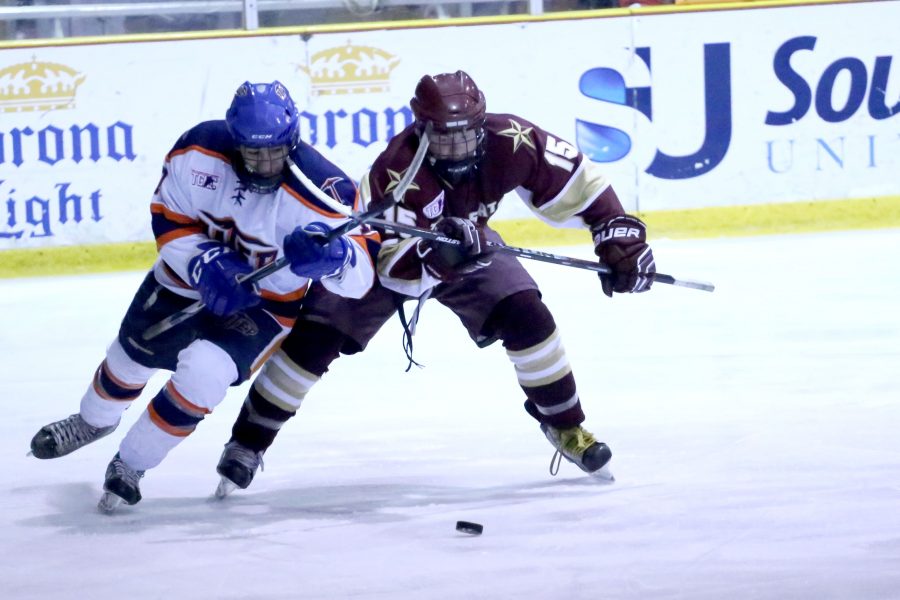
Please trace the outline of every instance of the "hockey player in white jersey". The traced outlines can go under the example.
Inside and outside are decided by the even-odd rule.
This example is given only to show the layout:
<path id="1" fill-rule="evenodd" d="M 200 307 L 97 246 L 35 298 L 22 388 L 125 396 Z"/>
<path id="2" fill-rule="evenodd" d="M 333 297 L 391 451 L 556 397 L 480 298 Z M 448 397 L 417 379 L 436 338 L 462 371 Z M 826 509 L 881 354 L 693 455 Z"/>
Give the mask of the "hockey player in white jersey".
<path id="1" fill-rule="evenodd" d="M 41 459 L 61 457 L 116 430 L 123 412 L 138 398 L 151 375 L 160 368 L 174 372 L 125 436 L 106 471 L 101 509 L 109 510 L 122 501 L 133 505 L 142 499 L 138 483 L 146 471 L 154 467 L 222 401 L 229 386 L 246 381 L 290 331 L 311 281 L 318 281 L 331 292 L 350 298 L 362 298 L 374 283 L 373 254 L 377 254 L 379 235 L 358 229 L 327 242 L 325 235 L 347 219 L 320 201 L 307 185 L 317 186 L 353 209 L 357 191 L 351 179 L 299 138 L 298 112 L 286 88 L 278 82 L 241 84 L 223 120 L 204 121 L 183 134 L 167 156 L 160 181 L 151 201 L 152 225 L 160 255 L 132 301 L 118 333 L 81 401 L 79 413 L 41 428 L 31 441 L 32 454 Z M 146 335 L 150 327 L 199 300 L 206 305 L 200 313 L 156 336 Z M 283 256 L 291 267 L 279 270 L 250 286 L 237 279 Z"/>

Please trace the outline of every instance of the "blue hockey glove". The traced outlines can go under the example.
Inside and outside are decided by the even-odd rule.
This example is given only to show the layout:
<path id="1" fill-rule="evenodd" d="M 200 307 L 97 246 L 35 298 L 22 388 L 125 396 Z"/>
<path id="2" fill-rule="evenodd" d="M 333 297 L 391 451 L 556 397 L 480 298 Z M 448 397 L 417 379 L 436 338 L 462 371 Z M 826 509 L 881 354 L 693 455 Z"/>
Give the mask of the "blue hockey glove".
<path id="1" fill-rule="evenodd" d="M 199 292 L 206 309 L 216 315 L 222 317 L 229 316 L 247 308 L 257 305 L 261 300 L 256 291 L 256 286 L 242 284 L 237 281 L 237 277 L 252 272 L 252 268 L 241 255 L 216 242 L 207 242 L 199 245 L 202 253 L 192 258 L 188 265 L 190 282 Z"/>
<path id="2" fill-rule="evenodd" d="M 646 226 L 640 219 L 623 214 L 591 228 L 595 247 L 595 251 L 601 262 L 611 269 L 611 274 L 599 274 L 603 291 L 607 296 L 612 297 L 613 293 L 640 293 L 650 289 L 656 269 L 652 250 L 646 242 Z"/>
<path id="3" fill-rule="evenodd" d="M 284 254 L 290 262 L 290 269 L 296 275 L 316 280 L 339 275 L 348 265 L 355 264 L 355 250 L 350 242 L 344 235 L 327 242 L 326 235 L 332 230 L 322 222 L 314 222 L 302 227 L 298 227 L 290 234 L 285 237 L 283 242 Z"/>

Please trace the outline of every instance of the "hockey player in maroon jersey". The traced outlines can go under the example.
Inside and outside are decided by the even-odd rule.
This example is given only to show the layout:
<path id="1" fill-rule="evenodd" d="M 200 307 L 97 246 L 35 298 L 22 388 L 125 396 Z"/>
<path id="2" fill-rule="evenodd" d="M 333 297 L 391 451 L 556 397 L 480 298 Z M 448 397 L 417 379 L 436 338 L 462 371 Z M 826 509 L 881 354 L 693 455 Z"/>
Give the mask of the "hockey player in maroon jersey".
<path id="1" fill-rule="evenodd" d="M 34 456 L 44 459 L 61 457 L 112 432 L 157 369 L 173 370 L 173 374 L 125 436 L 107 469 L 100 509 L 110 510 L 122 501 L 132 505 L 141 500 L 139 482 L 146 470 L 154 467 L 222 401 L 229 386 L 246 381 L 290 331 L 306 291 L 313 280 L 338 297 L 363 297 L 375 279 L 373 254 L 377 249 L 377 234 L 342 235 L 327 242 L 324 235 L 347 219 L 317 198 L 312 186 L 333 191 L 335 201 L 353 207 L 357 189 L 346 175 L 299 138 L 299 114 L 285 86 L 276 82 L 240 85 L 224 119 L 203 122 L 184 133 L 165 159 L 162 178 L 151 200 L 152 225 L 160 255 L 132 301 L 118 333 L 81 401 L 79 412 L 41 428 L 30 443 Z M 205 310 L 157 336 L 146 335 L 159 322 L 201 299 Z M 238 279 L 283 256 L 291 268 L 280 269 L 251 286 Z"/>
<path id="2" fill-rule="evenodd" d="M 601 470 L 612 456 L 608 447 L 580 425 L 585 419 L 571 368 L 552 315 L 542 301 L 537 285 L 516 259 L 505 253 L 492 254 L 486 242 L 502 240 L 487 224 L 505 194 L 514 191 L 540 219 L 559 226 L 579 225 L 590 231 L 599 257 L 613 272 L 600 278 L 605 294 L 642 292 L 650 288 L 655 266 L 642 221 L 628 215 L 600 169 L 573 146 L 517 115 L 486 113 L 485 98 L 469 75 L 459 71 L 421 78 L 410 103 L 416 122 L 393 138 L 360 183 L 361 196 L 369 203 L 382 201 L 406 171 L 428 122 L 432 125 L 426 164 L 416 175 L 402 202 L 387 213 L 386 219 L 436 230 L 463 243 L 455 246 L 414 238 L 385 237 L 377 262 L 380 283 L 361 300 L 345 299 L 316 287 L 307 298 L 297 325 L 252 386 L 217 469 L 224 482 L 243 488 L 249 485 L 264 453 L 285 421 L 294 415 L 307 393 L 339 355 L 360 352 L 406 298 L 434 298 L 452 310 L 480 348 L 501 340 L 526 398 L 525 405 L 557 452 L 589 474 Z"/>

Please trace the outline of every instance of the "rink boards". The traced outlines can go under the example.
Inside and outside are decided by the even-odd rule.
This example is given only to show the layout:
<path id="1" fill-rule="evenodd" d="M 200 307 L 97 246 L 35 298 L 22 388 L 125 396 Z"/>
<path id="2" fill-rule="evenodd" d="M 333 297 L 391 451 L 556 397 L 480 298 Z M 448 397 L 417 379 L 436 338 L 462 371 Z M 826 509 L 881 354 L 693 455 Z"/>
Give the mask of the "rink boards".
<path id="1" fill-rule="evenodd" d="M 644 9 L 565 14 L 507 22 L 492 19 L 368 25 L 362 30 L 315 28 L 158 38 L 71 40 L 54 45 L 4 46 L 0 53 L 0 211 L 0 250 L 150 241 L 148 198 L 158 179 L 163 157 L 182 131 L 201 120 L 221 118 L 235 88 L 244 80 L 282 80 L 291 90 L 302 112 L 301 135 L 356 178 L 360 176 L 394 134 L 411 122 L 408 99 L 423 73 L 466 69 L 486 93 L 489 111 L 515 113 L 555 133 L 561 150 L 571 144 L 605 167 L 627 210 L 644 214 L 658 238 L 900 225 L 900 116 L 900 68 L 892 61 L 899 49 L 891 26 L 900 19 L 900 4 L 891 1 L 796 5 L 768 3 L 716 10 Z M 573 233 L 554 234 L 534 223 L 526 207 L 513 197 L 505 200 L 494 222 L 516 241 L 568 241 Z M 15 254 L 4 253 L 7 265 Z"/>

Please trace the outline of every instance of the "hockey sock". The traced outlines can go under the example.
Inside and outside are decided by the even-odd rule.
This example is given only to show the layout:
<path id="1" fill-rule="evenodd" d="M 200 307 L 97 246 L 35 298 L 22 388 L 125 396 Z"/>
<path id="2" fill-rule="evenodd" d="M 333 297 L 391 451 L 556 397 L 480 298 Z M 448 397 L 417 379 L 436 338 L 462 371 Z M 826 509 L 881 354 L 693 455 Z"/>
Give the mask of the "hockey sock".
<path id="1" fill-rule="evenodd" d="M 311 389 L 327 371 L 329 364 L 339 356 L 339 350 L 344 342 L 344 335 L 330 327 L 312 322 L 300 321 L 279 350 L 268 360 L 259 376 L 255 380 L 233 427 L 231 439 L 254 451 L 264 452 L 273 442 L 283 424 L 294 415 Z"/>
<path id="2" fill-rule="evenodd" d="M 527 398 L 526 410 L 541 423 L 546 423 L 558 428 L 567 428 L 580 424 L 585 418 L 582 410 L 570 364 L 567 358 L 558 329 L 550 312 L 536 291 L 528 290 L 513 295 L 500 302 L 493 312 L 489 322 L 498 334 L 515 369 L 518 381 Z"/>
<path id="3" fill-rule="evenodd" d="M 106 357 L 96 371 L 93 380 L 81 400 L 80 411 L 82 418 L 89 424 L 96 427 L 105 427 L 117 424 L 122 414 L 142 392 L 147 382 L 155 370 L 139 364 L 129 357 L 116 339 L 109 347 Z"/>

